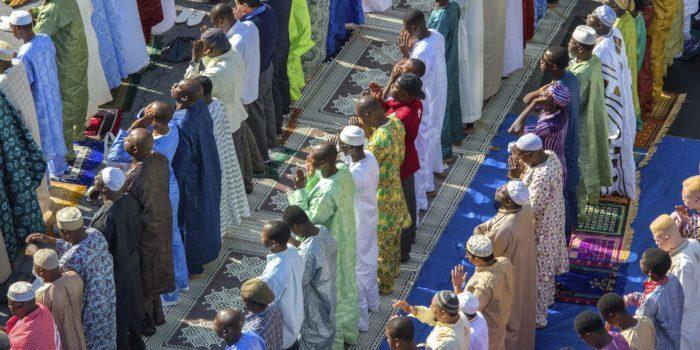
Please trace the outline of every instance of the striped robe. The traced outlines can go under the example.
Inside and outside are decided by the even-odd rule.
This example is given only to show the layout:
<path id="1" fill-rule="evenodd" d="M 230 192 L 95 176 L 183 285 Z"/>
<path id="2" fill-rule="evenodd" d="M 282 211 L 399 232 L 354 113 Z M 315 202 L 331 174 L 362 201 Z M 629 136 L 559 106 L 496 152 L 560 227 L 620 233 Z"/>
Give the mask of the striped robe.
<path id="1" fill-rule="evenodd" d="M 632 199 L 636 199 L 635 166 L 633 155 L 633 148 L 636 131 L 636 119 L 632 91 L 632 80 L 623 39 L 618 29 L 614 28 L 606 35 L 600 36 L 594 48 L 593 53 L 600 58 L 605 88 L 605 102 L 608 116 L 609 132 L 609 151 L 612 164 L 612 171 L 613 183 L 611 187 L 602 187 L 602 194 L 607 195 L 617 194 Z"/>

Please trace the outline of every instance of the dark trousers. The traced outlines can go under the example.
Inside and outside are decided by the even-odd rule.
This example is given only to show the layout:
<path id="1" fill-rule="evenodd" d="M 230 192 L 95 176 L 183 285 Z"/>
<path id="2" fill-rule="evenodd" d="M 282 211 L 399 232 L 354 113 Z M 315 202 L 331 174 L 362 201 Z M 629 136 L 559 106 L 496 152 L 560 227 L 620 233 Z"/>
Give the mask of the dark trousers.
<path id="1" fill-rule="evenodd" d="M 241 138 L 242 158 L 243 159 L 241 167 L 245 189 L 247 193 L 253 192 L 253 185 L 252 180 L 254 173 L 260 173 L 265 171 L 265 166 L 257 146 L 257 143 L 253 134 L 247 124 L 247 120 L 241 124 Z"/>
<path id="2" fill-rule="evenodd" d="M 161 325 L 165 323 L 165 318 L 162 306 L 160 295 L 156 294 L 157 295 L 150 295 L 144 296 L 144 302 L 145 312 L 143 321 L 141 323 L 141 333 L 145 335 L 149 336 L 155 333 L 157 326 Z"/>
<path id="3" fill-rule="evenodd" d="M 145 350 L 146 348 L 145 344 L 141 335 L 141 329 L 140 325 L 129 325 L 121 324 L 117 323 L 116 334 L 117 332 L 117 349 L 122 350 Z"/>
<path id="4" fill-rule="evenodd" d="M 275 148 L 276 138 L 275 104 L 272 89 L 273 75 L 274 69 L 272 64 L 259 75 L 259 95 L 257 100 L 245 106 L 248 116 L 247 122 L 255 138 L 257 147 L 261 157 L 266 162 L 269 158 L 268 152 L 270 145 Z"/>
<path id="5" fill-rule="evenodd" d="M 400 243 L 401 259 L 404 261 L 410 259 L 410 255 L 411 247 L 415 239 L 416 233 L 416 200 L 414 176 L 412 175 L 401 182 L 403 192 L 412 221 L 411 226 L 401 231 Z"/>
<path id="6" fill-rule="evenodd" d="M 276 129 L 276 133 L 280 133 L 282 128 L 283 118 L 285 114 L 289 113 L 290 103 L 290 84 L 288 74 L 287 65 L 289 53 L 289 47 L 287 46 L 286 51 L 279 52 L 277 51 L 283 50 L 279 47 L 275 50 L 275 54 L 273 55 L 274 69 L 273 94 L 275 103 Z"/>
<path id="7" fill-rule="evenodd" d="M 243 157 L 245 151 L 242 144 L 243 128 L 245 122 L 244 120 L 238 130 L 232 133 L 232 137 L 235 151 L 236 151 L 237 159 L 241 171 L 241 175 L 245 173 L 245 168 L 244 155 Z"/>
<path id="8" fill-rule="evenodd" d="M 564 190 L 565 208 L 565 233 L 568 243 L 568 239 L 577 226 L 578 216 L 578 196 L 577 189 L 576 187 Z"/>

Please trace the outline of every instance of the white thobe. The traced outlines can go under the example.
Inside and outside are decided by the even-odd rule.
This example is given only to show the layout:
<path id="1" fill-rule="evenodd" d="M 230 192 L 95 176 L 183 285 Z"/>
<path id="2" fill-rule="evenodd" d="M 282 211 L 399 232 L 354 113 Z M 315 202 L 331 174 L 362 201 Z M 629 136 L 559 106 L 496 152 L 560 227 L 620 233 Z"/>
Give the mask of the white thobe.
<path id="1" fill-rule="evenodd" d="M 362 0 L 362 4 L 363 12 L 365 13 L 378 12 L 382 12 L 390 8 L 392 3 L 391 0 Z"/>
<path id="2" fill-rule="evenodd" d="M 356 273 L 356 281 L 358 289 L 360 313 L 358 328 L 362 331 L 368 331 L 368 310 L 377 310 L 379 306 L 377 271 L 378 258 L 377 231 L 378 218 L 377 195 L 379 176 L 379 166 L 377 161 L 370 151 L 365 151 L 365 158 L 357 162 L 351 161 L 347 164 L 355 182 L 355 195 L 354 200 L 357 246 Z"/>
<path id="3" fill-rule="evenodd" d="M 443 164 L 441 144 L 441 132 L 446 108 L 447 88 L 447 80 L 444 37 L 437 31 L 430 29 L 431 35 L 416 42 L 413 47 L 410 57 L 421 60 L 426 66 L 425 74 L 422 78 L 424 91 L 426 95 L 423 105 L 423 114 L 415 143 L 419 158 L 420 168 L 415 176 L 417 208 L 421 210 L 426 210 L 428 205 L 426 193 L 434 191 L 434 180 L 433 173 L 443 173 Z"/>
<path id="4" fill-rule="evenodd" d="M 127 74 L 132 74 L 137 72 L 149 64 L 149 57 L 142 29 L 140 18 L 136 1 L 131 0 L 127 1 L 123 1 L 119 3 L 120 7 L 119 25 L 118 29 L 121 37 L 121 41 L 123 48 L 124 67 Z"/>
<path id="5" fill-rule="evenodd" d="M 87 118 L 96 114 L 99 106 L 111 101 L 112 97 L 101 62 L 99 50 L 99 45 L 95 31 L 92 25 L 91 18 L 93 8 L 91 0 L 77 0 L 84 29 L 88 52 L 88 62 L 87 73 L 88 93 Z"/>
<path id="6" fill-rule="evenodd" d="M 161 4 L 164 17 L 162 21 L 151 28 L 151 35 L 158 35 L 164 33 L 168 31 L 175 25 L 175 21 L 177 17 L 175 2 L 174 0 L 161 0 Z"/>
<path id="7" fill-rule="evenodd" d="M 516 70 L 522 68 L 524 59 L 523 22 L 522 0 L 505 0 L 505 24 L 505 37 L 503 75 L 505 77 Z"/>
<path id="8" fill-rule="evenodd" d="M 697 312 L 700 308 L 700 299 L 694 297 L 700 289 L 700 244 L 697 240 L 689 239 L 679 247 L 671 251 L 672 265 L 669 274 L 673 275 L 678 278 L 686 296 L 684 303 L 684 308 L 681 327 L 681 350 L 695 350 L 700 349 L 700 337 L 697 333 L 700 329 L 700 313 Z"/>
<path id="9" fill-rule="evenodd" d="M 41 150 L 41 142 L 37 116 L 32 93 L 29 84 L 25 66 L 21 61 L 15 60 L 13 67 L 8 68 L 4 73 L 0 74 L 0 90 L 5 94 L 8 101 L 17 111 L 26 128 L 29 130 L 37 146 Z M 39 203 L 42 211 L 49 210 L 51 202 L 46 178 L 45 176 L 40 185 L 36 190 Z"/>
<path id="10" fill-rule="evenodd" d="M 488 350 L 489 343 L 488 330 L 488 326 L 486 320 L 481 312 L 477 312 L 475 319 L 469 320 L 471 336 L 470 337 L 470 350 Z"/>
<path id="11" fill-rule="evenodd" d="M 268 254 L 265 268 L 260 278 L 268 284 L 275 296 L 274 303 L 280 310 L 283 316 L 283 348 L 289 348 L 296 342 L 300 334 L 300 331 L 304 316 L 304 301 L 302 285 L 305 263 L 295 246 L 289 245 L 287 249 L 281 252 L 277 253 Z"/>
<path id="12" fill-rule="evenodd" d="M 484 76 L 483 65 L 484 31 L 483 0 L 456 0 L 460 7 L 458 50 L 459 82 L 462 123 L 472 123 L 480 119 L 482 114 Z"/>
<path id="13" fill-rule="evenodd" d="M 246 74 L 241 95 L 244 106 L 257 100 L 259 93 L 260 52 L 259 45 L 259 33 L 258 29 L 254 23 L 249 21 L 237 21 L 231 29 L 227 33 L 233 51 L 237 51 L 242 58 Z"/>
<path id="14" fill-rule="evenodd" d="M 605 99 L 608 118 L 610 147 L 609 152 L 613 165 L 612 169 L 613 185 L 602 189 L 602 194 L 618 194 L 632 199 L 636 199 L 636 186 L 635 167 L 633 150 L 636 133 L 636 117 L 633 103 L 631 74 L 628 63 L 623 39 L 621 34 L 617 28 L 613 28 L 606 36 L 600 36 L 593 50 L 593 54 L 600 58 L 605 86 Z"/>

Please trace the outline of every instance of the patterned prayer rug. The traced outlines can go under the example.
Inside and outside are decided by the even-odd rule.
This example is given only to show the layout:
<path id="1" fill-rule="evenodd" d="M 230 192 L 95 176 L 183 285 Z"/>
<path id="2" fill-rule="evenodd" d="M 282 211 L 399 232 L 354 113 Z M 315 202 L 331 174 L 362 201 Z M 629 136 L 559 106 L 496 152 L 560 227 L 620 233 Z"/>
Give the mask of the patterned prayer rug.
<path id="1" fill-rule="evenodd" d="M 91 139 L 87 139 L 74 142 L 74 148 L 76 155 L 74 159 L 68 162 L 69 167 L 69 171 L 59 178 L 52 177 L 51 182 L 65 182 L 90 186 L 93 182 L 98 168 L 104 159 L 104 143 L 100 141 L 96 141 Z"/>

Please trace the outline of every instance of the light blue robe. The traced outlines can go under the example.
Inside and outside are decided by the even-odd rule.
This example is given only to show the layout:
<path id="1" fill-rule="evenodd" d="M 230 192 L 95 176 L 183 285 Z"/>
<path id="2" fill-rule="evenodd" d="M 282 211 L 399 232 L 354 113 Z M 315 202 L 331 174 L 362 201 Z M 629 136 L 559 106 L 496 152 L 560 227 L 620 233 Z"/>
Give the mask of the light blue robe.
<path id="1" fill-rule="evenodd" d="M 172 160 L 179 142 L 179 135 L 176 127 L 171 121 L 170 126 L 171 130 L 167 135 L 161 136 L 154 139 L 153 150 L 164 155 L 168 159 L 169 165 L 169 196 L 172 208 L 173 234 L 173 250 L 175 281 L 177 290 L 169 294 L 170 298 L 176 298 L 179 290 L 188 288 L 188 271 L 186 261 L 184 245 L 177 221 L 177 216 L 180 196 L 179 189 L 172 167 Z M 124 149 L 124 140 L 129 132 L 125 130 L 121 130 L 110 150 L 108 155 L 108 159 L 113 162 L 126 163 L 132 163 L 132 158 Z M 136 118 L 141 118 L 143 111 L 140 111 Z"/>
<path id="2" fill-rule="evenodd" d="M 91 17 L 92 24 L 98 40 L 101 62 L 109 88 L 114 89 L 120 85 L 122 79 L 127 77 L 125 62 L 124 51 L 121 40 L 121 35 L 118 29 L 120 24 L 115 4 L 115 0 L 92 0 L 93 10 Z"/>
<path id="3" fill-rule="evenodd" d="M 336 264 L 338 249 L 338 244 L 325 227 L 318 225 L 319 231 L 318 235 L 304 239 L 299 247 L 300 253 L 304 260 L 305 264 L 302 286 L 304 297 L 304 320 L 301 327 L 300 350 L 313 349 L 332 349 L 335 332 L 336 284 Z"/>
<path id="4" fill-rule="evenodd" d="M 62 106 L 56 62 L 56 49 L 50 37 L 43 34 L 37 34 L 33 39 L 20 47 L 16 60 L 21 61 L 25 66 L 29 83 L 32 93 L 36 111 L 41 143 L 42 152 L 48 164 L 50 174 L 63 174 L 68 167 L 65 161 L 65 157 L 67 150 L 64 142 L 62 112 Z"/>
<path id="5" fill-rule="evenodd" d="M 685 296 L 681 285 L 678 279 L 672 275 L 668 275 L 668 282 L 664 285 L 658 287 L 648 295 L 635 314 L 649 317 L 653 321 L 656 332 L 656 350 L 679 350 L 681 342 L 681 326 Z"/>

